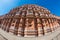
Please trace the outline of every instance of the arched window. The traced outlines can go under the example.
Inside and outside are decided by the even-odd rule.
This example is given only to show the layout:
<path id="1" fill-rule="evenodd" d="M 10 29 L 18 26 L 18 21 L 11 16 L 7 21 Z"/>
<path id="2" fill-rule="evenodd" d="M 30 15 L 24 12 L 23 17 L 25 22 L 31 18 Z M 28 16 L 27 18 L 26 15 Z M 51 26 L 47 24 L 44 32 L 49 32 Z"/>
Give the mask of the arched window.
<path id="1" fill-rule="evenodd" d="M 35 13 L 35 16 L 38 16 L 38 13 Z"/>
<path id="2" fill-rule="evenodd" d="M 37 23 L 40 24 L 41 23 L 40 19 L 37 19 Z"/>
<path id="3" fill-rule="evenodd" d="M 32 10 L 28 10 L 27 13 L 28 14 L 33 14 L 33 11 Z"/>
<path id="4" fill-rule="evenodd" d="M 16 11 L 16 15 L 20 15 L 20 14 L 19 10 L 17 13 Z"/>
<path id="5" fill-rule="evenodd" d="M 23 17 L 25 14 L 25 12 L 22 12 Z"/>
<path id="6" fill-rule="evenodd" d="M 44 14 L 47 16 L 48 16 L 48 14 Z"/>

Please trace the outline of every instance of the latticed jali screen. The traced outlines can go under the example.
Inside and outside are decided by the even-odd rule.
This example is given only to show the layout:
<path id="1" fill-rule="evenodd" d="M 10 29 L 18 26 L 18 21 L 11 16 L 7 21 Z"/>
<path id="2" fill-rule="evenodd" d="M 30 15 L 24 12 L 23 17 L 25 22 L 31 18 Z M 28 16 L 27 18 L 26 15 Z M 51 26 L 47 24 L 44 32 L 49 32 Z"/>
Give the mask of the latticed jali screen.
<path id="1" fill-rule="evenodd" d="M 58 20 L 57 19 L 55 15 L 50 14 L 50 11 L 45 8 L 41 7 L 42 6 L 32 5 L 23 5 L 25 6 L 18 7 L 11 10 L 8 14 L 1 16 L 0 21 L 0 26 L 3 30 L 15 35 L 20 36 L 27 36 L 25 37 L 30 36 L 41 36 L 46 35 L 50 33 L 55 31 L 59 26 Z"/>

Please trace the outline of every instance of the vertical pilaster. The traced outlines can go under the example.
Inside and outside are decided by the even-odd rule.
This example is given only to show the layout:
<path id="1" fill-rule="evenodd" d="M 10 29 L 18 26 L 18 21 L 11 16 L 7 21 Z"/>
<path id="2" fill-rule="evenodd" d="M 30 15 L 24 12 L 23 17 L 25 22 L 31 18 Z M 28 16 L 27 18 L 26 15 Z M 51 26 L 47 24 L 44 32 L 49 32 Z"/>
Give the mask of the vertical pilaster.
<path id="1" fill-rule="evenodd" d="M 13 19 L 11 17 L 10 20 L 6 31 L 9 32 L 9 29 L 11 25 Z"/>
<path id="2" fill-rule="evenodd" d="M 37 22 L 37 18 L 34 18 L 34 24 L 36 36 L 38 36 L 38 31 Z"/>
<path id="3" fill-rule="evenodd" d="M 20 19 L 17 18 L 16 20 L 15 29 L 14 34 L 17 35 L 18 33 L 18 31 Z"/>
<path id="4" fill-rule="evenodd" d="M 45 34 L 44 31 L 44 27 L 42 19 L 40 19 L 41 21 L 41 23 L 43 31 L 43 36 Z"/>

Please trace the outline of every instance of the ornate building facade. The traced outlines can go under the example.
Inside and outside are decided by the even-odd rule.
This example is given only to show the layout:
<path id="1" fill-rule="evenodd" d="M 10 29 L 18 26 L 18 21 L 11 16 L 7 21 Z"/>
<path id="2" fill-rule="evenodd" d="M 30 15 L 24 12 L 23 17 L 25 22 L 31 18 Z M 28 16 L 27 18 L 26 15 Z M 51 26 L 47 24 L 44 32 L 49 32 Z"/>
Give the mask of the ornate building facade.
<path id="1" fill-rule="evenodd" d="M 55 15 L 51 14 L 50 11 L 45 8 L 41 7 L 42 6 L 32 5 L 23 5 L 25 6 L 18 7 L 11 10 L 8 14 L 1 16 L 0 17 L 0 28 L 1 28 L 5 31 L 18 36 L 25 36 L 23 37 L 32 36 L 41 36 L 46 35 L 50 33 L 55 31 L 59 26 L 59 24 L 58 20 Z"/>

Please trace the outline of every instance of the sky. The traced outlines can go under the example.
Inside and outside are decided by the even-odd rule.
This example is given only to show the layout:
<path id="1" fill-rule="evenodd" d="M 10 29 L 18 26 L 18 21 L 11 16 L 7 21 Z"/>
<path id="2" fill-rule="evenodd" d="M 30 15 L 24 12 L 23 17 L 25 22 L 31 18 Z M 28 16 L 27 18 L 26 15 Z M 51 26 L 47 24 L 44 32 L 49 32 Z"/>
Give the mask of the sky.
<path id="1" fill-rule="evenodd" d="M 50 10 L 51 13 L 57 15 L 55 16 L 60 16 L 60 0 L 0 0 L 0 15 L 3 15 L 9 13 L 10 10 L 19 6 L 27 4 L 34 4 L 47 8 L 49 10 Z"/>

